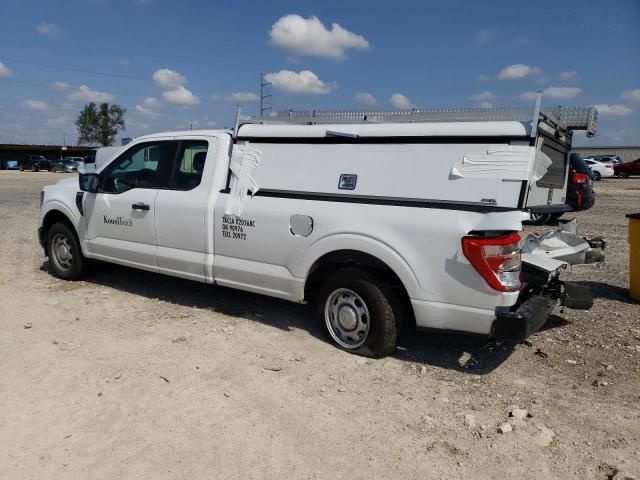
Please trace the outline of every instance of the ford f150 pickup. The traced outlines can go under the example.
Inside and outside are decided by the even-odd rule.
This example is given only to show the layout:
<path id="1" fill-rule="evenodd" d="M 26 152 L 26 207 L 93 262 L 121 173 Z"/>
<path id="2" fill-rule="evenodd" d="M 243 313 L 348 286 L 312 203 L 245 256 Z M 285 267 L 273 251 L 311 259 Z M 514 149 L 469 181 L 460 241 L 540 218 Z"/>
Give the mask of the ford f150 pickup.
<path id="1" fill-rule="evenodd" d="M 233 129 L 159 133 L 136 139 L 94 170 L 84 169 L 78 180 L 66 179 L 42 190 L 39 235 L 53 274 L 68 281 L 83 278 L 89 258 L 207 283 L 240 289 L 298 302 L 313 302 L 331 340 L 340 348 L 363 355 L 378 357 L 393 353 L 402 323 L 424 328 L 523 338 L 540 328 L 557 302 L 573 308 L 590 308 L 590 295 L 581 286 L 560 281 L 560 270 L 569 263 L 596 258 L 601 248 L 564 230 L 565 249 L 539 248 L 538 241 L 558 246 L 558 237 L 522 238 L 522 221 L 529 218 L 528 205 L 540 206 L 544 192 L 566 195 L 567 161 L 573 129 L 591 129 L 596 116 L 590 108 L 582 111 L 587 120 L 570 120 L 570 110 L 547 114 L 538 109 L 523 111 L 501 110 L 378 112 L 289 112 L 245 123 Z"/>

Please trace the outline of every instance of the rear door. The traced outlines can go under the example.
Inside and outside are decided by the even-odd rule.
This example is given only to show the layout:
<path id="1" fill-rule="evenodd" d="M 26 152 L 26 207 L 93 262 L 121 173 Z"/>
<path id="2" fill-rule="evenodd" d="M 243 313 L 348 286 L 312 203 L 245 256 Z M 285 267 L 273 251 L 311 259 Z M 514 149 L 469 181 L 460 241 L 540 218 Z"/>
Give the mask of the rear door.
<path id="1" fill-rule="evenodd" d="M 177 138 L 177 152 L 168 188 L 159 191 L 156 200 L 156 223 L 157 261 L 159 272 L 198 281 L 205 281 L 205 237 L 207 201 L 211 191 L 211 178 L 214 171 L 214 161 L 218 144 L 217 137 L 198 137 L 190 136 L 183 138 Z"/>

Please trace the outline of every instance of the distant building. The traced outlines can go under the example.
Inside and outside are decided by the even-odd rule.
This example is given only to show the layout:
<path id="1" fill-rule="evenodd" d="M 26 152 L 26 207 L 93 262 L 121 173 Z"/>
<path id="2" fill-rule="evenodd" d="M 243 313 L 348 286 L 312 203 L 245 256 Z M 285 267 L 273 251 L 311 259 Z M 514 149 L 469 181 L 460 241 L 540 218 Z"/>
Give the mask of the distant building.
<path id="1" fill-rule="evenodd" d="M 11 144 L 0 144 L 0 169 L 18 168 L 18 162 L 27 155 L 41 155 L 50 160 L 55 160 L 69 156 L 79 156 L 83 157 L 95 147 L 75 146 L 47 145 L 33 145 Z"/>
<path id="2" fill-rule="evenodd" d="M 598 147 L 576 147 L 572 149 L 572 151 L 580 154 L 584 158 L 591 156 L 602 155 L 618 155 L 623 162 L 629 162 L 640 158 L 640 146 L 600 146 Z"/>

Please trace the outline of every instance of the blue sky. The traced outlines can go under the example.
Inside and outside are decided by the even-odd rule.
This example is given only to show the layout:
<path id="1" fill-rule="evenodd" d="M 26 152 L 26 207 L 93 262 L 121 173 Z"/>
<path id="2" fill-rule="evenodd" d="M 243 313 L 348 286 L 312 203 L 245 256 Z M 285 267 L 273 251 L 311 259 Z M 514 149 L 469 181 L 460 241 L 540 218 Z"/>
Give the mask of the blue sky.
<path id="1" fill-rule="evenodd" d="M 301 108 L 331 109 L 336 108 L 388 109 L 412 107 L 519 106 L 532 104 L 532 92 L 543 90 L 546 105 L 600 105 L 599 137 L 589 140 L 578 138 L 576 143 L 590 145 L 640 145 L 640 0 L 599 1 L 581 0 L 523 2 L 501 0 L 489 2 L 467 1 L 285 1 L 67 0 L 0 0 L 0 142 L 61 143 L 64 133 L 69 144 L 77 140 L 73 121 L 86 101 L 108 100 L 127 108 L 125 137 L 171 129 L 224 127 L 233 123 L 235 104 L 242 103 L 244 113 L 257 113 L 256 95 L 261 71 L 272 82 L 270 104 L 276 109 Z"/>

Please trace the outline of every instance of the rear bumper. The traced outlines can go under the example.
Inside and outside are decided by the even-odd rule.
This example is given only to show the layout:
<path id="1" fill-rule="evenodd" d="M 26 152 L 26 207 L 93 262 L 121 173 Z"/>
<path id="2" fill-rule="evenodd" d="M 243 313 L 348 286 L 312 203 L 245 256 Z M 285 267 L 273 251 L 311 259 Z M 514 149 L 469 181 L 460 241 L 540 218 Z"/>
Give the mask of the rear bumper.
<path id="1" fill-rule="evenodd" d="M 493 323 L 490 336 L 498 338 L 505 338 L 521 340 L 526 338 L 537 331 L 545 324 L 549 314 L 552 309 L 556 305 L 557 301 L 544 296 L 534 296 L 522 303 L 514 309 L 507 307 L 496 307 L 496 317 Z"/>
<path id="2" fill-rule="evenodd" d="M 540 329 L 545 324 L 552 309 L 559 303 L 567 308 L 585 310 L 590 309 L 593 304 L 593 299 L 591 291 L 588 287 L 572 282 L 561 282 L 556 280 L 546 289 L 545 294 L 534 295 L 512 307 L 497 307 L 494 321 L 492 325 L 490 337 L 523 340 Z"/>

